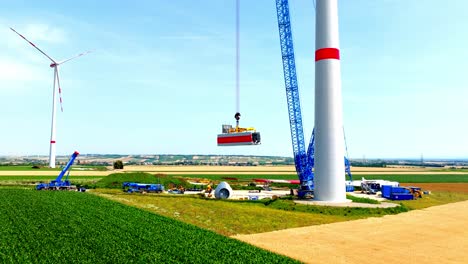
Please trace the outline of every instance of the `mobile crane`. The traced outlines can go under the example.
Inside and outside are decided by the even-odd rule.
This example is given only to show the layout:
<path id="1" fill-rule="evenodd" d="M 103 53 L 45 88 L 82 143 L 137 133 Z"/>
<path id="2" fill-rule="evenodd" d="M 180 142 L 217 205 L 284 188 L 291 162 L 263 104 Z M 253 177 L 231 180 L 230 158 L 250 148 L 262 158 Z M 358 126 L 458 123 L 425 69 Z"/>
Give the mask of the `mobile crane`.
<path id="1" fill-rule="evenodd" d="M 53 180 L 49 183 L 41 183 L 37 185 L 36 186 L 36 190 L 77 190 L 76 186 L 72 185 L 68 178 L 69 176 L 69 170 L 72 165 L 79 154 L 79 152 L 75 151 L 71 156 L 68 162 L 64 168 L 62 170 L 55 180 Z M 65 180 L 62 181 L 63 176 L 67 173 Z M 84 192 L 85 190 L 83 187 L 78 190 Z"/>
<path id="2" fill-rule="evenodd" d="M 296 171 L 298 175 L 300 183 L 298 194 L 298 198 L 312 198 L 314 189 L 314 176 L 313 172 L 314 162 L 314 132 L 313 132 L 306 152 L 306 148 L 303 131 L 302 118 L 299 95 L 299 91 L 295 63 L 293 42 L 288 0 L 276 0 L 276 4 L 278 24 L 282 58 L 287 101 L 290 125 L 290 129 L 294 156 Z M 346 187 L 346 191 L 353 191 L 354 189 L 350 183 L 352 179 L 349 160 L 345 157 L 345 169 L 350 179 Z"/>

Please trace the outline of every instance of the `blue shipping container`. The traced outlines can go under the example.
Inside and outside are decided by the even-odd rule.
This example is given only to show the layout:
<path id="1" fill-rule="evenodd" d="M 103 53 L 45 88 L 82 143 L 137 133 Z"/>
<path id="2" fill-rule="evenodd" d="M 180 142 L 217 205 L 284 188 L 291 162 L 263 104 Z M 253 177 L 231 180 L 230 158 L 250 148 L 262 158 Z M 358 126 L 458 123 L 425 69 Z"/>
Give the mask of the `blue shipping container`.
<path id="1" fill-rule="evenodd" d="M 391 198 L 391 200 L 412 200 L 414 199 L 413 195 L 409 193 L 410 194 L 404 193 L 392 193 Z"/>
<path id="2" fill-rule="evenodd" d="M 388 185 L 382 185 L 381 187 L 382 197 L 389 199 L 391 198 L 392 188 L 392 186 Z"/>
<path id="3" fill-rule="evenodd" d="M 409 190 L 405 189 L 407 188 L 399 187 L 392 187 L 392 188 L 391 192 L 394 193 L 400 193 L 405 194 L 410 193 Z"/>

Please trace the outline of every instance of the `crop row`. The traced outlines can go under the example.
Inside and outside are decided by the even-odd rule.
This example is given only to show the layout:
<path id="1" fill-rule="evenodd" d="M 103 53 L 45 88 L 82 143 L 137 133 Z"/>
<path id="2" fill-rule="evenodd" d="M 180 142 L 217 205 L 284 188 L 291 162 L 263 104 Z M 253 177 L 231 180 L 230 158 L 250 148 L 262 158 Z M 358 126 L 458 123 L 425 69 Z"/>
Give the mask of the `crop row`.
<path id="1" fill-rule="evenodd" d="M 25 189 L 1 188 L 0 193 L 0 242 L 0 263 L 119 263 L 140 262 L 153 263 L 158 262 L 169 263 L 294 263 L 295 261 L 283 256 L 274 254 L 233 239 L 187 224 L 85 193 L 71 192 L 44 192 Z"/>

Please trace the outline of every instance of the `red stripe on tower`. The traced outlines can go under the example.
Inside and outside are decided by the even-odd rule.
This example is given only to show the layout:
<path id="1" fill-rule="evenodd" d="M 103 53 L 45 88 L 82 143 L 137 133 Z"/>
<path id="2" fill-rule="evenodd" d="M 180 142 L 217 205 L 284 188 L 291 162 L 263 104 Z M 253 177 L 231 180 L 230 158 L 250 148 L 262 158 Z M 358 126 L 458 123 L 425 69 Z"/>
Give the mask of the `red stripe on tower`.
<path id="1" fill-rule="evenodd" d="M 55 140 L 51 140 L 50 143 L 56 143 L 56 141 Z"/>
<path id="2" fill-rule="evenodd" d="M 340 54 L 339 49 L 335 48 L 324 48 L 316 50 L 315 55 L 315 60 L 316 62 L 321 60 L 328 59 L 335 59 L 339 60 L 340 58 Z"/>

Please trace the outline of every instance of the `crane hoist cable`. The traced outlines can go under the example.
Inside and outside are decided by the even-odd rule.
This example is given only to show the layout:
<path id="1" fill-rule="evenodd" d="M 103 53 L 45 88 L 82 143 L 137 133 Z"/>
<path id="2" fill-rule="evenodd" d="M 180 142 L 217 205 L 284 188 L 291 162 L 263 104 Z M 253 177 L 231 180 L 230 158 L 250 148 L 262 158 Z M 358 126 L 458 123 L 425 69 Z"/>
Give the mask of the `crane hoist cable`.
<path id="1" fill-rule="evenodd" d="M 236 61 L 235 70 L 235 80 L 236 112 L 234 116 L 236 120 L 236 125 L 234 129 L 231 125 L 222 125 L 222 134 L 218 134 L 217 140 L 218 146 L 225 146 L 248 145 L 258 145 L 261 141 L 260 137 L 260 133 L 255 130 L 256 129 L 251 127 L 245 128 L 239 127 L 239 121 L 241 116 L 240 111 L 240 0 L 236 0 L 235 25 L 236 23 L 235 42 L 235 46 L 236 52 L 235 57 Z"/>
<path id="2" fill-rule="evenodd" d="M 240 38 L 239 34 L 240 30 L 240 0 L 236 0 L 236 70 L 235 68 L 236 74 L 236 81 L 235 85 L 236 93 L 236 113 L 234 117 L 235 117 L 236 121 L 236 130 L 240 129 L 239 128 L 239 120 L 241 115 L 240 112 Z"/>

